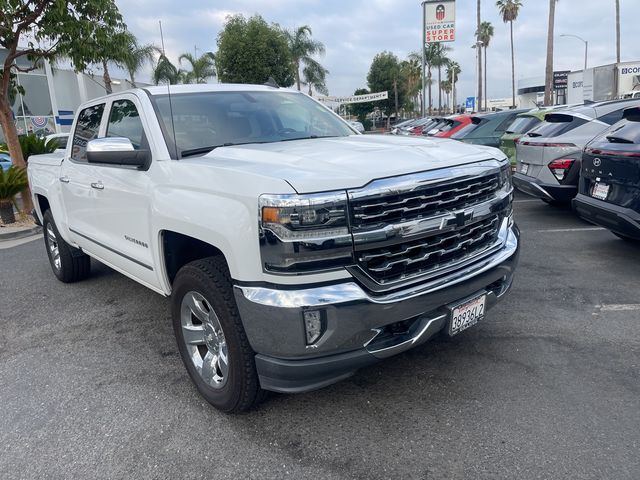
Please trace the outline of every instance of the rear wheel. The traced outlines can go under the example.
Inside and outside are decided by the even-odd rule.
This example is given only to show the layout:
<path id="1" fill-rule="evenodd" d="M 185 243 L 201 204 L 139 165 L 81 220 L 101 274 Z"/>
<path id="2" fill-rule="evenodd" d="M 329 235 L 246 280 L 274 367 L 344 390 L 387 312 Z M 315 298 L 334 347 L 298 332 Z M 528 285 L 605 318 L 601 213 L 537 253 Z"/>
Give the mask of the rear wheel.
<path id="1" fill-rule="evenodd" d="M 219 256 L 191 262 L 179 270 L 175 278 L 172 295 L 172 314 L 174 330 L 182 359 L 191 378 L 201 395 L 215 407 L 225 412 L 234 413 L 249 410 L 261 400 L 262 393 L 256 371 L 253 352 L 247 339 L 233 295 L 231 280 L 225 260 Z"/>
<path id="2" fill-rule="evenodd" d="M 43 216 L 43 222 L 44 240 L 48 256 L 53 272 L 58 279 L 65 283 L 70 283 L 82 280 L 88 277 L 90 273 L 90 257 L 77 248 L 71 246 L 63 239 L 58 230 L 52 215 L 51 210 L 47 210 Z"/>

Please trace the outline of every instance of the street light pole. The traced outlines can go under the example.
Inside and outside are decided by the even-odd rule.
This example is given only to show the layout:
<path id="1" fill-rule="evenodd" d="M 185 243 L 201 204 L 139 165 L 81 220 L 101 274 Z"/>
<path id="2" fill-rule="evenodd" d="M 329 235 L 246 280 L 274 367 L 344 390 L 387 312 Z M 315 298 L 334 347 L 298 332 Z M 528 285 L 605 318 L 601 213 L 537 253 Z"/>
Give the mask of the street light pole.
<path id="1" fill-rule="evenodd" d="M 561 34 L 560 37 L 572 37 L 577 39 L 581 41 L 585 44 L 585 52 L 584 67 L 585 72 L 587 68 L 588 52 L 588 41 L 576 35 L 570 34 Z"/>
<path id="2" fill-rule="evenodd" d="M 420 45 L 421 45 L 422 63 L 421 71 L 422 75 L 422 92 L 421 113 L 421 117 L 424 117 L 426 113 L 426 108 L 425 104 L 426 100 L 426 72 L 425 74 L 426 66 L 426 54 L 425 50 L 426 34 L 426 12 L 425 3 L 427 2 L 422 2 L 421 6 L 422 8 L 422 37 Z"/>

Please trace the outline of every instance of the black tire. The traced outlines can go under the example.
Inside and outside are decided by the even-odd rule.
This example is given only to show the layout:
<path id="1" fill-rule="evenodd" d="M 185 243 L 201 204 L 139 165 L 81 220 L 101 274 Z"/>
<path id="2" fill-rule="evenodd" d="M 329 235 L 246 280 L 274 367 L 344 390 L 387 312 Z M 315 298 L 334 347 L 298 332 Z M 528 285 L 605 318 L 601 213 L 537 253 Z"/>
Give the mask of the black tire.
<path id="1" fill-rule="evenodd" d="M 192 262 L 181 268 L 175 277 L 171 299 L 173 326 L 179 350 L 184 364 L 192 380 L 200 393 L 211 405 L 226 413 L 236 413 L 250 410 L 262 400 L 263 396 L 255 366 L 254 353 L 248 342 L 234 298 L 231 279 L 227 265 L 222 257 L 212 257 Z M 199 371 L 189 351 L 184 338 L 182 318 L 183 300 L 194 292 L 202 296 L 206 302 L 206 307 L 214 312 L 222 330 L 224 342 L 226 346 L 228 367 L 225 383 L 215 389 L 206 381 Z M 194 354 L 200 355 L 203 362 L 205 354 L 201 351 Z M 209 347 L 202 345 L 205 350 Z"/>
<path id="2" fill-rule="evenodd" d="M 640 240 L 636 239 L 632 237 L 615 232 L 612 231 L 611 234 L 612 233 L 619 238 L 625 241 L 635 243 L 640 243 Z"/>
<path id="3" fill-rule="evenodd" d="M 55 276 L 61 281 L 65 283 L 71 283 L 86 279 L 90 274 L 91 264 L 89 256 L 85 254 L 80 250 L 70 245 L 63 239 L 58 230 L 50 210 L 47 210 L 43 216 L 43 222 L 44 242 L 51 267 Z M 59 265 L 57 265 L 54 256 L 54 252 L 51 247 L 54 239 L 50 238 L 50 229 L 53 233 L 59 257 Z"/>

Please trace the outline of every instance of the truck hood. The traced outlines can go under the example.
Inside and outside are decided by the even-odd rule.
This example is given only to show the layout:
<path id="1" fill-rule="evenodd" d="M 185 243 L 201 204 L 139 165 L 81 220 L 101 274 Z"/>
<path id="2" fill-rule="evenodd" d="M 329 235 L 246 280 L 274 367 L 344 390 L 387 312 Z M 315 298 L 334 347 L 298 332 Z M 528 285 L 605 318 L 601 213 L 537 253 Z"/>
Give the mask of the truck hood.
<path id="1" fill-rule="evenodd" d="M 492 158 L 505 159 L 504 154 L 494 148 L 471 145 L 448 139 L 428 139 L 416 137 L 401 137 L 389 135 L 353 135 L 355 136 L 288 141 L 264 144 L 253 144 L 218 148 L 198 159 L 189 159 L 215 166 L 285 180 L 299 193 L 307 193 L 361 187 L 377 179 L 471 163 Z"/>

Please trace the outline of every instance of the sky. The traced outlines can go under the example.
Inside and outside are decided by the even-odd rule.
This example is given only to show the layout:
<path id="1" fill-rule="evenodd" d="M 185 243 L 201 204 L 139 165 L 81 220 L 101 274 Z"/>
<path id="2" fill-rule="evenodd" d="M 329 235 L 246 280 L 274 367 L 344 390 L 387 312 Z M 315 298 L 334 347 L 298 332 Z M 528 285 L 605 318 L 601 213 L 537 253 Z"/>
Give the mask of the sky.
<path id="1" fill-rule="evenodd" d="M 325 44 L 327 54 L 319 60 L 330 72 L 327 83 L 331 95 L 350 95 L 358 88 L 366 87 L 366 77 L 372 60 L 376 53 L 389 50 L 403 60 L 411 52 L 420 50 L 422 14 L 420 0 L 181 0 L 115 0 L 129 28 L 143 43 L 160 44 L 158 21 L 162 21 L 167 56 L 175 62 L 182 52 L 216 51 L 216 40 L 228 15 L 240 13 L 246 16 L 259 14 L 268 21 L 289 29 L 304 25 L 311 26 L 314 38 Z M 556 11 L 555 70 L 581 70 L 584 62 L 584 44 L 575 38 L 561 38 L 560 34 L 579 35 L 589 42 L 589 67 L 615 62 L 615 17 L 614 0 L 559 0 Z M 549 2 L 545 0 L 522 0 L 523 5 L 518 19 L 514 24 L 514 38 L 516 53 L 516 80 L 544 75 Z M 505 98 L 511 95 L 511 68 L 508 24 L 503 24 L 493 0 L 482 0 L 482 20 L 493 23 L 495 33 L 488 50 L 488 98 Z M 447 45 L 453 47 L 449 57 L 461 64 L 462 71 L 458 88 L 458 99 L 474 95 L 475 69 L 474 33 L 476 28 L 476 0 L 456 0 L 457 40 Z M 640 0 L 621 0 L 622 44 L 622 61 L 640 61 L 640 44 L 635 37 L 636 19 L 640 17 Z M 149 72 L 139 75 L 142 81 L 149 78 Z"/>

